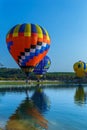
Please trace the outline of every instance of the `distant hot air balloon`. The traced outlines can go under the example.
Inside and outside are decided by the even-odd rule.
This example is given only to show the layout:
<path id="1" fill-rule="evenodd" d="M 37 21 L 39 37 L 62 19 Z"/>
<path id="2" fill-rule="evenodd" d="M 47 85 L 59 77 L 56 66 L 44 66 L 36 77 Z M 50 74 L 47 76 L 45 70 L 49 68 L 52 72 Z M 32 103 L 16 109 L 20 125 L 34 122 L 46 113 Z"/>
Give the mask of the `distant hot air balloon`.
<path id="1" fill-rule="evenodd" d="M 47 56 L 46 55 L 34 69 L 34 72 L 38 79 L 46 73 L 49 68 L 51 64 L 51 61 L 49 57 Z"/>
<path id="2" fill-rule="evenodd" d="M 79 76 L 80 78 L 85 76 L 86 67 L 86 63 L 82 61 L 80 61 L 76 62 L 73 66 L 73 68 L 78 78 Z"/>
<path id="3" fill-rule="evenodd" d="M 36 24 L 30 24 L 24 23 L 26 24 L 19 24 L 10 29 L 11 30 L 7 33 L 6 40 L 8 49 L 10 53 L 14 59 L 20 67 L 26 74 L 27 75 L 30 73 L 28 72 L 32 72 L 35 66 L 44 58 L 48 51 L 50 47 L 50 38 L 48 33 L 47 30 L 46 30 L 40 26 Z"/>

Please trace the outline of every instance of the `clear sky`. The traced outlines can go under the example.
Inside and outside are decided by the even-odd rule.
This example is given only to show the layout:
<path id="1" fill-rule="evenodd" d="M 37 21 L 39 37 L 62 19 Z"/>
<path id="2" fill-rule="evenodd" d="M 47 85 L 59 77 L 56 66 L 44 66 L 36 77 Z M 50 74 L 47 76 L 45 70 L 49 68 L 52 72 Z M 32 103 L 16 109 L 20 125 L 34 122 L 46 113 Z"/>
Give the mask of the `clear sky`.
<path id="1" fill-rule="evenodd" d="M 54 72 L 72 72 L 73 70 L 73 64 L 78 61 L 81 60 L 87 63 L 87 0 L 0 0 L 0 61 L 5 67 L 12 68 L 18 67 L 18 66 L 12 58 L 9 53 L 6 44 L 6 35 L 9 29 L 13 27 L 14 25 L 18 24 L 27 23 L 31 23 L 38 24 L 45 28 L 46 28 L 50 35 L 51 39 L 51 45 L 49 51 L 47 55 L 51 58 L 51 66 L 49 70 L 49 71 Z"/>

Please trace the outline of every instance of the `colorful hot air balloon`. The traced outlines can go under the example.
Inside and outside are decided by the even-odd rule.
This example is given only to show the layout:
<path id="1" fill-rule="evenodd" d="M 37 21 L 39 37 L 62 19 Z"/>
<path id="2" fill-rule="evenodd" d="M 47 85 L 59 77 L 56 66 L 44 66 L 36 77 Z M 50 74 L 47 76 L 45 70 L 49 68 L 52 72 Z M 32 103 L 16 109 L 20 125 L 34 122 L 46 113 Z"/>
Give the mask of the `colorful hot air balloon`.
<path id="1" fill-rule="evenodd" d="M 73 66 L 73 68 L 78 78 L 79 77 L 84 77 L 85 75 L 86 67 L 86 63 L 82 61 L 80 61 L 76 62 Z"/>
<path id="2" fill-rule="evenodd" d="M 26 24 L 19 24 L 15 26 L 7 33 L 6 40 L 8 49 L 10 53 L 14 59 L 20 67 L 26 74 L 27 76 L 28 74 L 28 73 L 33 71 L 34 67 L 44 58 L 48 51 L 50 47 L 50 38 L 48 33 L 47 30 L 36 24 L 30 24 L 24 23 Z"/>
<path id="3" fill-rule="evenodd" d="M 51 64 L 51 61 L 49 57 L 47 56 L 45 56 L 36 67 L 35 67 L 33 72 L 34 72 L 38 79 L 46 73 L 49 68 Z"/>

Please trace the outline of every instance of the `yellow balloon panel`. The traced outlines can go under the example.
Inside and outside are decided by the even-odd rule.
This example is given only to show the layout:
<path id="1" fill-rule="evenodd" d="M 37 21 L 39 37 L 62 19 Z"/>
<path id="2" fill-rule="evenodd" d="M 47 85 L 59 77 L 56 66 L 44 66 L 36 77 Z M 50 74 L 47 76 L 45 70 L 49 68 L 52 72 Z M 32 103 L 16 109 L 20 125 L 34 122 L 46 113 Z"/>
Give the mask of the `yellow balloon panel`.
<path id="1" fill-rule="evenodd" d="M 85 72 L 83 71 L 77 71 L 76 74 L 78 77 L 84 77 L 85 76 Z"/>

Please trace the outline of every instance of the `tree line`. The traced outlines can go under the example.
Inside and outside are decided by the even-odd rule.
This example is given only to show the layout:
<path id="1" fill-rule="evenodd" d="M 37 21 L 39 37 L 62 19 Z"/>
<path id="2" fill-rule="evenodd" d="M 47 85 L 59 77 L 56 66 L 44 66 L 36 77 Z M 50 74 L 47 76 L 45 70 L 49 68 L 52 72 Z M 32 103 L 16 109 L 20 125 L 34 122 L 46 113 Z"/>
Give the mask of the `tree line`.
<path id="1" fill-rule="evenodd" d="M 25 74 L 21 69 L 17 68 L 0 68 L 0 80 L 25 80 L 26 79 L 26 75 Z M 75 81 L 79 79 L 80 78 L 76 77 L 76 76 L 74 72 L 48 72 L 44 75 L 43 75 L 42 79 L 47 80 L 58 80 L 67 82 L 71 81 Z M 29 79 L 33 80 L 37 80 L 37 79 L 36 75 L 32 72 L 33 73 L 30 73 Z M 87 82 L 87 77 L 84 77 L 79 80 L 82 80 L 86 82 Z"/>
<path id="2" fill-rule="evenodd" d="M 0 68 L 0 80 L 3 79 L 16 79 L 14 80 L 21 79 L 25 79 L 26 77 L 25 73 L 20 69 L 18 68 Z M 71 77 L 72 78 L 76 75 L 72 72 L 68 73 L 70 72 L 48 72 L 42 77 L 50 80 L 54 79 L 55 80 L 63 78 L 62 79 L 70 78 Z M 31 73 L 30 76 L 30 78 L 35 79 L 36 79 L 36 75 L 33 73 Z"/>

